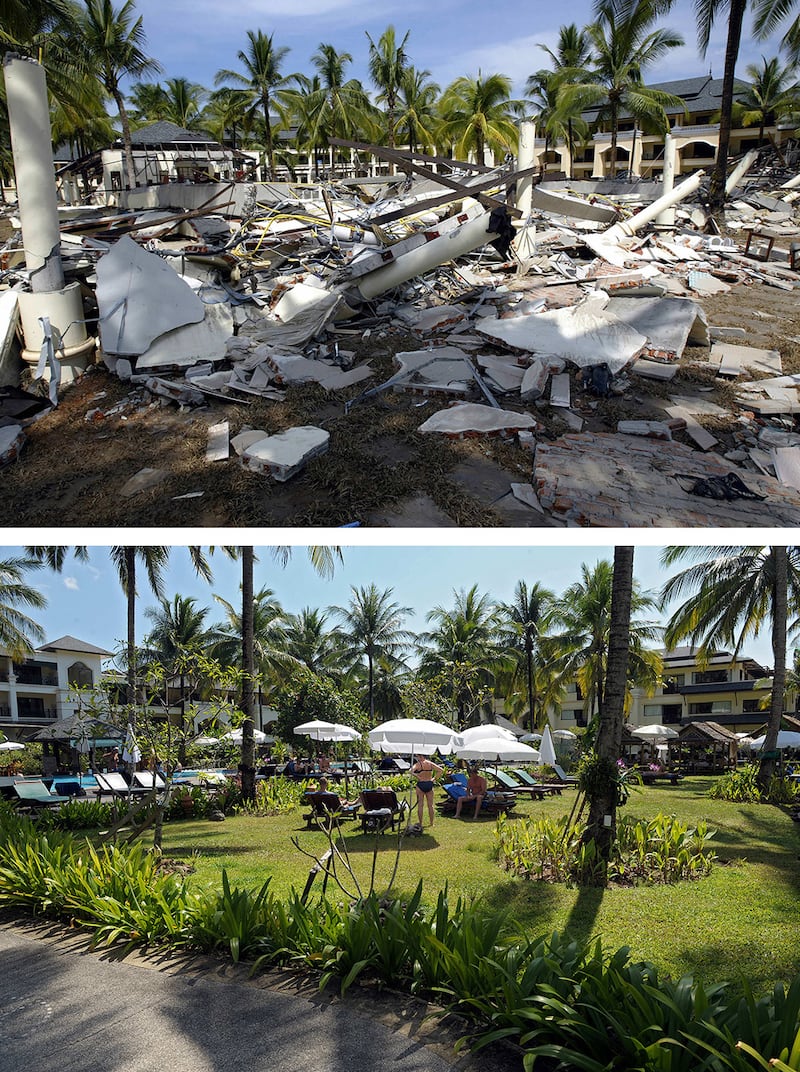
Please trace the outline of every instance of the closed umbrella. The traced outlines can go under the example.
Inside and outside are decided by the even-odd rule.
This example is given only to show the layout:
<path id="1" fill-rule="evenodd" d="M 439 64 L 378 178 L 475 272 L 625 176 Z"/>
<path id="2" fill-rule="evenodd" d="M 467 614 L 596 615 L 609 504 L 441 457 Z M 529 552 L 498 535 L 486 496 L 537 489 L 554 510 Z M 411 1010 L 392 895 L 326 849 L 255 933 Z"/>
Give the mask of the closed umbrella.
<path id="1" fill-rule="evenodd" d="M 132 724 L 129 722 L 127 726 L 127 730 L 122 752 L 122 758 L 124 762 L 129 763 L 134 767 L 141 759 L 141 751 L 138 745 Z"/>
<path id="2" fill-rule="evenodd" d="M 541 763 L 554 767 L 557 762 L 557 759 L 553 742 L 552 735 L 549 724 L 547 724 L 543 732 L 539 749 L 540 759 Z"/>

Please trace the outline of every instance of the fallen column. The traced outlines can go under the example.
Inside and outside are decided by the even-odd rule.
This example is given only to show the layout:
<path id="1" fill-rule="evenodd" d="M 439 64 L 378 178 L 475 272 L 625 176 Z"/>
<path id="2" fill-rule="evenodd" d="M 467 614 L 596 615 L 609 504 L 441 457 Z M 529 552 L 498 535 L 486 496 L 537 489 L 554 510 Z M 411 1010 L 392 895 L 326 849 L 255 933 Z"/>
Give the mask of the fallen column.
<path id="1" fill-rule="evenodd" d="M 758 157 L 758 150 L 750 150 L 742 159 L 730 174 L 727 179 L 725 189 L 726 195 L 730 195 Z"/>
<path id="2" fill-rule="evenodd" d="M 620 221 L 603 233 L 604 240 L 617 241 L 622 238 L 631 236 L 653 221 L 665 210 L 685 199 L 698 190 L 705 175 L 705 171 L 699 170 L 690 176 L 668 193 L 663 195 L 646 208 L 624 221 Z"/>
<path id="3" fill-rule="evenodd" d="M 675 138 L 668 132 L 665 137 L 664 158 L 662 181 L 662 196 L 670 194 L 674 188 L 677 153 Z M 658 227 L 674 228 L 675 223 L 675 214 L 673 204 L 658 215 L 654 221 Z"/>

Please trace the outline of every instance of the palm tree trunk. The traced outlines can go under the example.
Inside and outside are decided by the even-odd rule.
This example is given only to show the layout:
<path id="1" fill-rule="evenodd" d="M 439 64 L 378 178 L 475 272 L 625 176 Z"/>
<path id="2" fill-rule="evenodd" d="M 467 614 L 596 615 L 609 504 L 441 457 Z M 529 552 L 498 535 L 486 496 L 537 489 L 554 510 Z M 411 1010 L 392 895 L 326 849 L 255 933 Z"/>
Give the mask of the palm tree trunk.
<path id="1" fill-rule="evenodd" d="M 242 563 L 242 667 L 243 675 L 241 697 L 241 706 L 245 717 L 242 728 L 241 775 L 242 796 L 247 801 L 255 801 L 255 761 L 254 718 L 255 696 L 254 621 L 253 581 L 254 567 L 254 550 L 252 546 L 241 547 Z"/>
<path id="2" fill-rule="evenodd" d="M 127 189 L 133 189 L 136 185 L 136 178 L 132 147 L 132 140 L 129 122 L 123 97 L 118 88 L 111 91 L 118 110 L 122 130 L 127 179 Z"/>
<path id="3" fill-rule="evenodd" d="M 738 58 L 743 21 L 747 0 L 730 0 L 728 26 L 720 116 L 719 143 L 715 165 L 710 185 L 709 200 L 712 212 L 721 211 L 724 204 L 730 139 L 735 70 L 735 66 Z"/>
<path id="4" fill-rule="evenodd" d="M 369 715 L 371 725 L 374 725 L 374 665 L 372 651 L 367 651 L 368 663 L 368 693 Z"/>
<path id="5" fill-rule="evenodd" d="M 570 182 L 574 180 L 573 137 L 573 123 L 571 118 L 570 118 L 567 125 L 568 131 L 568 149 L 569 171 Z"/>
<path id="6" fill-rule="evenodd" d="M 529 633 L 526 633 L 526 660 L 529 713 L 529 732 L 533 733 L 535 730 L 534 715 L 533 692 L 533 672 L 532 668 L 533 654 L 533 650 L 532 640 Z"/>
<path id="7" fill-rule="evenodd" d="M 604 707 L 600 721 L 596 749 L 597 755 L 608 771 L 612 771 L 620 754 L 621 746 L 629 653 L 631 604 L 633 584 L 634 547 L 617 546 L 615 550 L 611 613 Z M 615 839 L 617 797 L 615 780 L 609 777 L 602 780 L 598 789 L 589 795 L 589 817 L 583 841 L 594 840 L 601 858 L 607 862 Z"/>
<path id="8" fill-rule="evenodd" d="M 275 175 L 274 158 L 271 125 L 269 115 L 269 97 L 266 95 L 262 98 L 264 111 L 265 129 L 265 138 L 267 157 L 269 172 L 269 179 L 274 181 Z"/>
<path id="9" fill-rule="evenodd" d="M 611 113 L 611 163 L 612 173 L 610 177 L 613 179 L 616 178 L 617 164 L 618 119 L 618 114 L 616 104 L 612 104 Z"/>
<path id="10" fill-rule="evenodd" d="M 136 723 L 136 659 L 135 626 L 136 576 L 136 548 L 132 546 L 127 546 L 124 551 L 127 591 L 127 685 L 126 700 L 128 707 L 128 719 L 133 727 Z"/>
<path id="11" fill-rule="evenodd" d="M 758 782 L 761 789 L 766 789 L 774 772 L 776 747 L 783 711 L 785 693 L 786 669 L 787 594 L 788 588 L 788 548 L 772 546 L 771 551 L 773 562 L 772 622 L 772 652 L 774 666 L 769 719 L 758 776 Z"/>

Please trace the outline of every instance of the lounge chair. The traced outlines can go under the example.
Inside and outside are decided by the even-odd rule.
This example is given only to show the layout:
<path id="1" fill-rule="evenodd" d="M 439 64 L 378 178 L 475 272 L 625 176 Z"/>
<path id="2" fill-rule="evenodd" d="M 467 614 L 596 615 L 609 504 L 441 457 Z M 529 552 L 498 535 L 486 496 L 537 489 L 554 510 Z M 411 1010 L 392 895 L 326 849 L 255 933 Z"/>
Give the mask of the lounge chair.
<path id="1" fill-rule="evenodd" d="M 47 807 L 52 807 L 60 805 L 69 801 L 71 797 L 52 794 L 42 780 L 16 781 L 12 787 L 18 799 L 16 804 L 17 810 L 37 810 Z"/>
<path id="2" fill-rule="evenodd" d="M 98 786 L 97 793 L 98 800 L 104 794 L 119 798 L 139 797 L 152 791 L 152 787 L 146 788 L 140 785 L 129 785 L 121 773 L 117 772 L 100 773 L 96 771 L 95 778 Z"/>
<path id="3" fill-rule="evenodd" d="M 330 792 L 320 792 L 308 791 L 304 797 L 304 802 L 310 805 L 311 810 L 303 816 L 308 827 L 319 826 L 330 827 L 336 820 L 344 820 L 355 819 L 361 806 L 360 801 L 353 804 L 343 804 L 338 794 Z"/>
<path id="4" fill-rule="evenodd" d="M 364 809 L 360 816 L 362 832 L 384 832 L 387 828 L 393 831 L 402 821 L 409 808 L 408 802 L 399 800 L 394 789 L 387 788 L 377 788 L 362 791 L 361 799 Z"/>
<path id="5" fill-rule="evenodd" d="M 132 776 L 132 780 L 131 784 L 136 788 L 140 788 L 144 790 L 152 792 L 154 785 L 157 791 L 163 791 L 167 788 L 166 783 L 161 775 L 156 772 L 148 771 L 135 771 Z"/>
<path id="6" fill-rule="evenodd" d="M 558 764 L 551 764 L 552 768 L 555 772 L 559 780 L 560 784 L 564 786 L 577 787 L 578 779 L 573 777 L 567 776 L 562 767 Z"/>
<path id="7" fill-rule="evenodd" d="M 516 804 L 516 794 L 507 792 L 498 792 L 489 790 L 485 796 L 480 809 L 480 815 L 495 816 L 501 813 L 513 810 Z M 460 781 L 452 781 L 442 786 L 447 796 L 444 800 L 440 801 L 440 809 L 443 814 L 454 814 L 457 800 L 461 797 L 468 795 L 467 787 Z"/>
<path id="8" fill-rule="evenodd" d="M 507 772 L 499 769 L 494 769 L 492 774 L 496 781 L 503 789 L 516 793 L 523 794 L 529 797 L 540 800 L 551 794 L 551 790 L 549 788 L 537 783 L 531 784 L 527 784 L 515 778 Z M 557 790 L 560 792 L 560 785 Z"/>
<path id="9" fill-rule="evenodd" d="M 511 774 L 516 777 L 526 786 L 536 788 L 541 790 L 547 795 L 562 795 L 563 788 L 560 784 L 539 782 L 528 771 L 523 768 L 513 768 Z"/>

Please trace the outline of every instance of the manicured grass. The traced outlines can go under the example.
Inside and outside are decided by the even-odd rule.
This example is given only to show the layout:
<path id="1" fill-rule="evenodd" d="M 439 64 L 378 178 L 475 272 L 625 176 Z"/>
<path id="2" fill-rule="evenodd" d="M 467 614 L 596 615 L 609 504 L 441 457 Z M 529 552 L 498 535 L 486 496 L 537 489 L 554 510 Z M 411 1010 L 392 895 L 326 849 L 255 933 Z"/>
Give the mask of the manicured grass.
<path id="1" fill-rule="evenodd" d="M 704 818 L 717 833 L 712 844 L 720 858 L 710 876 L 695 882 L 664 886 L 581 890 L 523 880 L 501 871 L 496 861 L 494 820 L 456 820 L 438 815 L 432 832 L 404 841 L 395 889 L 410 892 L 422 877 L 428 904 L 447 881 L 452 894 L 478 898 L 507 912 L 529 934 L 546 934 L 556 929 L 584 939 L 599 934 L 608 949 L 629 946 L 635 958 L 651 960 L 674 976 L 693 973 L 707 982 L 749 980 L 758 993 L 766 992 L 775 981 L 792 979 L 800 970 L 800 928 L 796 925 L 800 887 L 800 827 L 778 808 L 710 800 L 703 795 L 712 779 L 688 778 L 679 786 L 660 785 L 635 792 L 622 814 L 649 817 L 665 811 L 693 824 Z M 328 845 L 322 832 L 306 829 L 300 811 L 268 818 L 232 817 L 221 823 L 189 820 L 166 825 L 163 851 L 172 857 L 195 857 L 196 871 L 188 880 L 194 886 L 218 888 L 221 869 L 226 868 L 234 885 L 258 887 L 269 877 L 276 894 L 304 886 L 312 862 L 290 843 L 293 835 L 307 852 L 323 853 Z M 366 890 L 376 837 L 361 834 L 358 824 L 345 823 L 345 843 L 356 871 Z M 517 810 L 518 815 L 567 814 L 574 800 L 574 790 L 543 802 L 524 802 Z M 379 853 L 376 887 L 385 886 L 394 865 L 396 838 L 387 833 L 377 838 Z M 329 885 L 328 896 L 343 898 L 341 891 Z M 314 893 L 322 888 L 318 876 Z"/>

